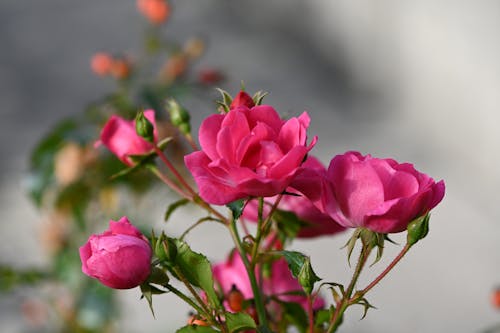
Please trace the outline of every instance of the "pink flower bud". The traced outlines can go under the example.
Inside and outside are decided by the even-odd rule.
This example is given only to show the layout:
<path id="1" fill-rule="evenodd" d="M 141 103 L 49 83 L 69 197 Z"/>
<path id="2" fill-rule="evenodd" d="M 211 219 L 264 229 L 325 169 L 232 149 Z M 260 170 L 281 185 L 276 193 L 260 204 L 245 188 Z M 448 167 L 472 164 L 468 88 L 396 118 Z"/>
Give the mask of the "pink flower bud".
<path id="1" fill-rule="evenodd" d="M 98 280 L 103 284 L 111 288 L 120 289 L 126 289 L 133 288 L 139 285 L 147 279 L 150 273 L 150 264 L 152 252 L 149 242 L 141 233 L 141 232 L 128 221 L 127 217 L 123 217 L 117 222 L 110 220 L 109 229 L 100 235 L 92 235 L 87 242 L 79 250 L 82 263 L 82 271 L 87 275 Z"/>
<path id="2" fill-rule="evenodd" d="M 316 137 L 308 147 L 306 132 L 311 120 L 305 111 L 300 117 L 294 117 L 288 120 L 282 120 L 278 114 L 270 105 L 260 105 L 250 109 L 244 106 L 237 107 L 226 114 L 218 114 L 212 115 L 205 119 L 199 128 L 199 139 L 202 149 L 185 156 L 185 164 L 192 174 L 198 186 L 202 198 L 211 204 L 225 204 L 248 196 L 263 197 L 273 196 L 283 192 L 293 179 L 304 158 L 314 145 Z"/>
<path id="3" fill-rule="evenodd" d="M 143 138 L 136 133 L 135 120 L 126 120 L 118 116 L 113 115 L 104 126 L 101 132 L 100 139 L 96 144 L 96 146 L 103 144 L 124 163 L 129 166 L 133 166 L 134 163 L 130 157 L 130 155 L 141 155 L 149 153 L 150 151 L 154 149 L 154 145 Z M 144 110 L 144 116 L 153 124 L 155 141 L 156 143 L 157 133 L 153 110 Z"/>
<path id="4" fill-rule="evenodd" d="M 251 96 L 244 91 L 242 89 L 235 97 L 231 103 L 230 108 L 231 109 L 233 109 L 240 106 L 245 106 L 249 108 L 251 108 L 255 106 L 255 104 Z"/>
<path id="5" fill-rule="evenodd" d="M 317 206 L 340 224 L 346 227 L 363 227 L 379 233 L 396 233 L 406 230 L 409 223 L 413 220 L 426 214 L 443 199 L 445 191 L 445 185 L 443 181 L 435 182 L 431 177 L 416 170 L 412 164 L 405 163 L 401 164 L 392 159 L 384 159 L 374 158 L 369 155 L 363 156 L 358 152 L 347 152 L 332 159 L 324 180 L 320 198 L 310 191 L 310 199 L 316 202 Z"/>

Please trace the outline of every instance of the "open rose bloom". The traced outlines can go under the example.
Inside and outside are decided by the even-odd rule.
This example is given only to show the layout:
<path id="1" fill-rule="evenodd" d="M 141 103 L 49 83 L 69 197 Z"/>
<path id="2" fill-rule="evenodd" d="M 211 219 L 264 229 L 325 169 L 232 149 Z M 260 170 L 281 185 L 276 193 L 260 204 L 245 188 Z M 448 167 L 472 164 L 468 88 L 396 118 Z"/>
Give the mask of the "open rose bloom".
<path id="1" fill-rule="evenodd" d="M 201 197 L 210 204 L 226 204 L 235 200 L 251 196 L 260 197 L 267 197 L 276 195 L 284 191 L 293 179 L 305 156 L 314 145 L 316 138 L 308 146 L 306 132 L 310 122 L 310 117 L 305 112 L 300 116 L 284 121 L 271 106 L 262 105 L 249 108 L 243 105 L 233 109 L 226 114 L 211 115 L 203 121 L 199 130 L 199 139 L 202 150 L 190 154 L 185 157 L 185 164 L 192 174 L 198 186 Z"/>
<path id="2" fill-rule="evenodd" d="M 319 208 L 329 215 L 342 226 L 354 228 L 363 227 L 379 233 L 397 233 L 405 230 L 411 221 L 426 214 L 440 202 L 444 196 L 445 186 L 443 181 L 435 182 L 431 177 L 416 170 L 412 164 L 405 163 L 401 164 L 392 159 L 386 159 L 374 158 L 369 155 L 364 156 L 357 152 L 347 152 L 332 159 L 324 180 L 320 198 L 316 197 Z"/>

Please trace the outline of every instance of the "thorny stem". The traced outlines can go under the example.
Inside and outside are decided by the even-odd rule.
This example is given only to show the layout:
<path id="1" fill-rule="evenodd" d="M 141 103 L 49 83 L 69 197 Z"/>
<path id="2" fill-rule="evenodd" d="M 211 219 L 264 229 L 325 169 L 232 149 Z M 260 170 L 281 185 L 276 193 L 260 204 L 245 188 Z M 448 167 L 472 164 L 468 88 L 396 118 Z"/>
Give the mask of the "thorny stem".
<path id="1" fill-rule="evenodd" d="M 186 136 L 185 137 L 188 142 L 194 151 L 200 150 L 199 149 L 191 134 L 189 133 L 184 135 Z"/>
<path id="2" fill-rule="evenodd" d="M 162 181 L 168 186 L 182 197 L 191 200 L 191 197 L 187 194 L 174 183 L 167 176 L 162 173 L 155 167 L 151 168 L 149 168 L 153 174 L 154 174 Z"/>
<path id="3" fill-rule="evenodd" d="M 236 225 L 236 221 L 233 219 L 229 225 L 229 229 L 235 245 L 238 251 L 246 269 L 251 285 L 254 297 L 255 305 L 259 321 L 259 324 L 265 327 L 268 327 L 268 324 L 264 305 L 260 289 L 258 285 L 253 267 L 249 261 L 240 239 Z"/>
<path id="4" fill-rule="evenodd" d="M 199 305 L 186 295 L 176 288 L 169 284 L 167 284 L 163 286 L 166 288 L 184 301 L 196 310 L 199 314 L 204 314 L 205 312 Z"/>
<path id="5" fill-rule="evenodd" d="M 367 293 L 370 290 L 384 278 L 392 269 L 404 256 L 409 250 L 411 247 L 410 245 L 406 244 L 402 250 L 400 252 L 386 268 L 383 272 L 378 275 L 371 283 L 360 292 L 363 295 Z"/>
<path id="6" fill-rule="evenodd" d="M 152 169 L 155 174 L 166 184 L 173 189 L 180 195 L 185 198 L 190 200 L 214 215 L 219 219 L 228 226 L 229 222 L 226 217 L 217 211 L 209 204 L 202 199 L 192 188 L 179 173 L 160 149 L 156 147 L 155 150 L 157 154 L 184 187 L 188 190 L 190 194 L 187 194 L 168 178 L 156 169 Z"/>
<path id="7" fill-rule="evenodd" d="M 208 317 L 215 322 L 212 315 L 210 310 L 200 296 L 192 286 L 186 278 L 178 268 L 173 268 L 174 271 L 181 281 L 200 305 L 203 310 L 203 313 Z"/>
<path id="8" fill-rule="evenodd" d="M 254 245 L 251 258 L 252 260 L 252 267 L 255 267 L 258 250 L 260 246 L 260 243 L 264 234 L 264 231 L 267 229 L 272 217 L 280 202 L 284 194 L 280 194 L 274 203 L 268 215 L 264 221 L 263 218 L 263 213 L 264 199 L 259 197 L 259 208 L 258 227 Z"/>
<path id="9" fill-rule="evenodd" d="M 165 164 L 167 167 L 174 175 L 185 189 L 194 197 L 196 193 L 192 188 L 186 181 L 183 176 L 182 176 L 168 159 L 161 149 L 157 147 L 155 147 L 155 151 L 160 158 Z"/>

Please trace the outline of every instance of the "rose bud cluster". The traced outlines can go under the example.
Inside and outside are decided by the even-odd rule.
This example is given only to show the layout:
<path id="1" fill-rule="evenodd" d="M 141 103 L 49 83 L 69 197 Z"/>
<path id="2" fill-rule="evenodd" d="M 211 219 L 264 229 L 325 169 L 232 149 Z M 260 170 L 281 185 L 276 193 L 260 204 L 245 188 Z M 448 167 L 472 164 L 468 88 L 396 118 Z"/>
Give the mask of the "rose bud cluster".
<path id="1" fill-rule="evenodd" d="M 90 66 L 92 70 L 96 75 L 101 76 L 107 76 L 109 75 L 117 79 L 122 80 L 128 78 L 130 75 L 132 67 L 131 62 L 127 59 L 123 57 L 114 57 L 107 53 L 103 52 L 99 52 L 92 57 Z"/>
<path id="2" fill-rule="evenodd" d="M 111 288 L 120 289 L 127 289 L 136 287 L 145 281 L 148 277 L 151 271 L 150 264 L 152 255 L 152 251 L 149 242 L 141 232 L 129 222 L 128 217 L 122 217 L 118 222 L 110 220 L 109 229 L 99 235 L 92 235 L 86 243 L 79 250 L 82 263 L 82 271 L 87 275 L 98 280 L 103 284 Z"/>
<path id="3" fill-rule="evenodd" d="M 100 146 L 101 144 L 105 146 L 124 163 L 129 166 L 133 166 L 134 162 L 131 157 L 134 155 L 142 155 L 150 153 L 154 148 L 154 143 L 148 141 L 144 138 L 136 133 L 136 120 L 126 120 L 118 116 L 113 115 L 104 126 L 100 135 L 100 140 L 96 142 L 95 147 Z M 154 112 L 153 110 L 147 110 L 143 112 L 145 117 L 153 127 L 153 142 L 157 142 L 157 133 Z"/>
<path id="4" fill-rule="evenodd" d="M 208 203 L 217 204 L 226 204 L 235 200 L 251 196 L 260 197 L 267 197 L 276 195 L 284 191 L 293 179 L 305 156 L 312 148 L 316 141 L 316 137 L 308 146 L 306 132 L 310 122 L 310 118 L 306 112 L 299 116 L 286 120 L 281 119 L 273 107 L 266 105 L 251 106 L 250 100 L 236 99 L 232 102 L 235 107 L 227 113 L 211 115 L 202 122 L 199 131 L 199 139 L 202 150 L 191 153 L 185 157 L 185 164 L 192 174 L 200 192 L 200 196 Z"/>

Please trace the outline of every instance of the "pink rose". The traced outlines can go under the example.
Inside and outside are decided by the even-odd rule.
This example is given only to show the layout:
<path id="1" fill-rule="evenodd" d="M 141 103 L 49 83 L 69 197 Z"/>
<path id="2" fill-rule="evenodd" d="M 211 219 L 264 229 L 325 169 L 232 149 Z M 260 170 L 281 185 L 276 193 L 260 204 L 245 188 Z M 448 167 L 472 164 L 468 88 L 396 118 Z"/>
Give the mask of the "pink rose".
<path id="1" fill-rule="evenodd" d="M 154 145 L 143 138 L 136 133 L 135 120 L 126 120 L 118 116 L 113 115 L 104 126 L 101 132 L 100 139 L 96 144 L 96 146 L 103 144 L 124 163 L 129 166 L 133 166 L 134 163 L 129 155 L 141 155 L 149 153 L 154 149 Z M 144 116 L 154 125 L 154 136 L 156 142 L 157 134 L 154 113 L 153 109 L 144 111 Z"/>
<path id="2" fill-rule="evenodd" d="M 303 195 L 300 190 L 303 184 L 310 184 L 315 181 L 311 177 L 318 179 L 318 175 L 326 173 L 326 169 L 322 163 L 314 157 L 309 155 L 307 159 L 302 165 L 297 175 L 292 182 L 291 186 L 286 189 L 286 192 L 298 194 L 297 196 L 291 195 L 284 195 L 278 206 L 279 210 L 289 211 L 294 213 L 306 225 L 301 228 L 297 235 L 298 238 L 310 238 L 319 236 L 337 234 L 345 229 L 337 223 L 328 215 L 317 209 L 308 197 Z M 254 199 L 247 204 L 242 215 L 247 220 L 254 222 L 258 221 L 258 200 Z M 268 215 L 271 207 L 277 198 L 277 196 L 265 200 L 263 215 L 264 220 Z M 304 169 L 309 169 L 314 171 L 311 173 L 306 173 Z M 319 191 L 321 185 L 319 182 L 316 191 Z"/>
<path id="3" fill-rule="evenodd" d="M 430 176 L 416 171 L 412 164 L 404 163 L 400 164 L 392 159 L 385 159 L 373 158 L 369 155 L 363 156 L 358 152 L 347 152 L 332 159 L 324 181 L 320 201 L 316 195 L 310 191 L 313 201 L 317 200 L 318 206 L 340 224 L 346 227 L 364 227 L 379 233 L 394 233 L 406 230 L 408 223 L 417 218 L 426 214 L 443 199 L 445 191 L 445 185 L 442 180 L 436 183 Z"/>
<path id="4" fill-rule="evenodd" d="M 274 296 L 280 300 L 286 302 L 293 302 L 298 303 L 307 309 L 307 299 L 300 284 L 293 276 L 289 269 L 285 259 L 278 259 L 272 263 L 270 275 L 265 277 L 259 283 L 265 299 Z M 253 299 L 253 293 L 248 276 L 240 255 L 234 251 L 227 261 L 216 265 L 213 268 L 214 279 L 226 297 L 231 291 L 234 285 L 242 294 L 245 299 Z M 324 300 L 318 297 L 313 305 L 313 309 L 318 309 L 324 306 Z M 273 304 L 273 309 L 276 310 L 276 304 Z M 225 306 L 229 309 L 226 301 Z"/>
<path id="5" fill-rule="evenodd" d="M 128 221 L 127 217 L 122 217 L 118 222 L 110 221 L 109 229 L 100 235 L 92 235 L 87 242 L 79 250 L 82 263 L 82 271 L 87 275 L 98 280 L 106 286 L 117 289 L 127 289 L 135 287 L 139 285 L 147 279 L 150 273 L 150 264 L 152 252 L 149 242 L 141 233 L 141 232 Z"/>
<path id="6" fill-rule="evenodd" d="M 244 106 L 238 107 L 225 114 L 218 114 L 212 115 L 205 119 L 199 128 L 199 139 L 202 149 L 185 156 L 185 164 L 192 174 L 198 186 L 202 198 L 211 204 L 225 204 L 248 196 L 265 197 L 273 196 L 284 191 L 294 177 L 305 156 L 315 143 L 316 136 L 310 146 L 306 145 L 306 131 L 309 125 L 310 119 L 305 111 L 301 116 L 292 118 L 286 121 L 281 119 L 278 114 L 271 106 L 261 105 L 250 109 Z"/>

